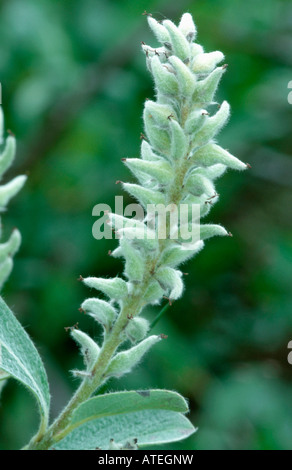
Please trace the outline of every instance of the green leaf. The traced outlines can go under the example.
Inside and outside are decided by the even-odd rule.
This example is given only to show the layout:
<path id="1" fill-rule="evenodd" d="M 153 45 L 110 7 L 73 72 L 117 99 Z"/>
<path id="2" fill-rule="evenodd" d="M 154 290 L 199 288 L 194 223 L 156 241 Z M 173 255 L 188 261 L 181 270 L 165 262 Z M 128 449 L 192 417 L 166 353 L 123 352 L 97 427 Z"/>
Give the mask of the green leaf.
<path id="1" fill-rule="evenodd" d="M 193 434 L 196 430 L 187 418 L 178 412 L 166 410 L 154 410 L 152 409 L 101 418 L 90 421 L 85 423 L 74 430 L 56 445 L 52 448 L 59 450 L 92 450 L 98 447 L 104 450 L 108 450 L 112 439 L 117 442 L 127 442 L 133 439 L 137 439 L 138 448 L 183 440 Z"/>
<path id="2" fill-rule="evenodd" d="M 0 369 L 15 378 L 29 388 L 36 397 L 38 401 L 43 425 L 47 424 L 48 419 L 50 399 L 49 388 L 46 374 L 40 357 L 35 347 L 27 334 L 3 300 L 0 297 Z"/>
<path id="3" fill-rule="evenodd" d="M 161 409 L 185 413 L 188 411 L 188 405 L 184 398 L 177 393 L 172 391 L 160 390 L 149 390 L 141 391 L 127 391 L 110 393 L 92 398 L 79 406 L 75 411 L 72 418 L 72 425 L 79 425 L 91 420 L 108 416 L 153 409 Z"/>

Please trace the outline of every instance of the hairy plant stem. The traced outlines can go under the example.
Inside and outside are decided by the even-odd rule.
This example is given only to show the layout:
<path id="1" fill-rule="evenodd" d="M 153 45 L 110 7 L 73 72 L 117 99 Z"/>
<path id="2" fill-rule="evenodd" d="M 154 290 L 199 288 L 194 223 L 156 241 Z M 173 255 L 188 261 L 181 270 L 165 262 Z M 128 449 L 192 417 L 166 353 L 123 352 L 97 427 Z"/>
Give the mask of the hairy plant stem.
<path id="1" fill-rule="evenodd" d="M 104 342 L 98 358 L 92 370 L 92 378 L 85 378 L 66 407 L 55 421 L 42 436 L 39 432 L 25 449 L 29 450 L 47 450 L 66 436 L 72 429 L 70 425 L 70 420 L 75 409 L 82 403 L 91 397 L 104 381 L 106 370 L 115 352 L 121 343 L 121 334 L 126 327 L 131 318 L 139 314 L 144 305 L 142 299 L 151 281 L 156 269 L 158 261 L 165 247 L 167 240 L 167 236 L 165 240 L 159 240 L 159 251 L 157 257 L 148 259 L 146 272 L 138 290 L 135 294 L 129 295 L 120 314 L 117 319 L 111 331 Z M 168 196 L 168 204 L 179 204 L 183 196 L 183 182 L 188 168 L 187 161 L 191 148 L 191 142 L 187 152 L 179 162 L 176 169 L 176 175 L 169 189 Z M 184 106 L 184 111 L 181 117 L 181 124 L 183 128 L 189 111 L 188 106 Z M 170 227 L 168 222 L 167 233 L 169 234 Z"/>

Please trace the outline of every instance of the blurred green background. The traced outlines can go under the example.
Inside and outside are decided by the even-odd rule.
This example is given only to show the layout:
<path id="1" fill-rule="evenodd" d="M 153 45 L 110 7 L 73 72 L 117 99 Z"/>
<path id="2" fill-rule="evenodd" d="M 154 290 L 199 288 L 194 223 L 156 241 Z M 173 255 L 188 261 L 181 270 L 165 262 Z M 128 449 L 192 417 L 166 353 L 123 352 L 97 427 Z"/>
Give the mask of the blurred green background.
<path id="1" fill-rule="evenodd" d="M 234 238 L 212 239 L 200 254 L 184 268 L 188 273 L 184 298 L 173 305 L 153 331 L 168 335 L 131 375 L 108 383 L 108 390 L 153 387 L 175 389 L 189 399 L 192 419 L 199 432 L 185 442 L 169 445 L 169 449 L 227 450 L 268 449 L 292 449 L 292 365 L 287 364 L 288 343 L 292 338 L 292 282 L 291 191 L 292 106 L 288 104 L 288 82 L 292 80 L 292 2 L 284 0 L 189 0 L 176 1 L 90 0 L 0 0 L 0 77 L 7 128 L 16 134 L 18 141 L 17 161 L 7 178 L 24 171 L 30 176 L 25 188 L 12 202 L 3 219 L 5 238 L 16 225 L 23 234 L 23 245 L 16 257 L 14 271 L 4 290 L 5 299 L 36 343 L 47 367 L 52 393 L 52 418 L 63 407 L 77 384 L 68 371 L 81 364 L 77 349 L 63 327 L 76 323 L 96 337 L 100 334 L 98 327 L 78 312 L 79 304 L 91 293 L 75 280 L 81 275 L 110 276 L 123 272 L 121 263 L 106 254 L 117 245 L 115 241 L 95 240 L 92 235 L 92 207 L 99 202 L 114 204 L 114 196 L 122 194 L 116 180 L 134 180 L 120 161 L 124 156 L 139 156 L 142 108 L 145 98 L 153 96 L 153 88 L 140 48 L 140 40 L 156 45 L 142 13 L 145 9 L 160 20 L 166 16 L 177 22 L 184 11 L 192 12 L 198 27 L 198 40 L 208 51 L 223 50 L 229 67 L 218 93 L 218 101 L 228 100 L 232 107 L 232 119 L 219 138 L 220 143 L 253 168 L 243 174 L 230 172 L 217 184 L 221 199 L 207 220 L 227 226 Z M 11 380 L 3 391 L 0 407 L 0 449 L 15 449 L 25 444 L 36 428 L 38 416 L 34 399 L 21 387 Z M 147 310 L 147 317 L 152 320 L 159 310 L 154 308 Z"/>

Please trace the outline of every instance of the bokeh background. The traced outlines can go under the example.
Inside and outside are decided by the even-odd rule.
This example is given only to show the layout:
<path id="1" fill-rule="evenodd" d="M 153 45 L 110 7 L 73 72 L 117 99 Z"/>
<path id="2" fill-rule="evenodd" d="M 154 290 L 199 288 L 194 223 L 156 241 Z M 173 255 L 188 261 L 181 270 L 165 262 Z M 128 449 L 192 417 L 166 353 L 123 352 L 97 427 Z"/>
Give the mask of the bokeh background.
<path id="1" fill-rule="evenodd" d="M 63 328 L 75 323 L 96 337 L 100 334 L 98 327 L 78 312 L 79 305 L 90 293 L 76 280 L 79 275 L 111 276 L 122 272 L 122 264 L 106 254 L 117 245 L 114 240 L 95 240 L 92 235 L 92 207 L 99 202 L 114 204 L 114 196 L 122 194 L 116 180 L 134 180 L 120 161 L 124 156 L 139 156 L 142 108 L 145 98 L 153 96 L 153 88 L 140 47 L 140 40 L 156 45 L 148 29 L 143 10 L 150 12 L 158 19 L 168 17 L 177 22 L 184 11 L 192 12 L 198 27 L 198 39 L 207 51 L 222 50 L 230 67 L 221 84 L 218 101 L 226 99 L 232 104 L 232 119 L 219 138 L 220 143 L 253 168 L 243 174 L 230 172 L 220 180 L 217 188 L 222 197 L 207 220 L 224 224 L 234 234 L 233 238 L 210 240 L 203 252 L 186 266 L 186 290 L 183 299 L 176 302 L 153 330 L 169 336 L 155 348 L 130 376 L 109 382 L 107 390 L 155 387 L 177 390 L 190 400 L 191 421 L 200 428 L 198 433 L 184 442 L 170 445 L 168 449 L 188 449 L 209 450 L 292 449 L 292 366 L 287 362 L 288 343 L 292 338 L 291 260 L 292 107 L 288 102 L 288 84 L 292 79 L 292 3 L 285 0 L 189 0 L 174 1 L 102 0 L 0 0 L 0 77 L 7 128 L 16 134 L 18 141 L 17 161 L 7 178 L 25 171 L 30 176 L 25 188 L 12 202 L 3 219 L 5 237 L 15 225 L 22 231 L 23 245 L 16 257 L 14 271 L 4 290 L 4 297 L 36 343 L 48 371 L 53 399 L 52 418 L 62 408 L 77 385 L 68 372 L 82 364 L 77 349 Z M 3 391 L 0 407 L 0 449 L 16 449 L 25 444 L 36 429 L 38 416 L 34 399 L 20 386 L 11 380 Z M 151 321 L 159 311 L 153 307 L 146 312 Z"/>

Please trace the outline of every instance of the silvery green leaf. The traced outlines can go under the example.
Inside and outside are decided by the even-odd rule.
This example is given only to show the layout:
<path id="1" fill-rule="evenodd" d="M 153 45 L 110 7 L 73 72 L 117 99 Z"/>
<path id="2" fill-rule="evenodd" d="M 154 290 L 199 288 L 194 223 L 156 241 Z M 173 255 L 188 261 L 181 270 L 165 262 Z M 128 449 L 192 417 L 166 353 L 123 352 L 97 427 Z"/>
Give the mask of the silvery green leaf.
<path id="1" fill-rule="evenodd" d="M 161 340 L 161 336 L 152 335 L 139 343 L 135 346 L 125 351 L 120 352 L 116 354 L 110 362 L 105 374 L 108 377 L 113 377 L 111 376 L 119 377 L 130 372 L 141 360 L 142 358 L 152 346 Z"/>
<path id="2" fill-rule="evenodd" d="M 112 326 L 117 316 L 117 313 L 113 306 L 107 302 L 98 298 L 89 298 L 84 301 L 81 306 L 81 309 L 88 313 L 99 323 L 108 331 Z"/>
<path id="3" fill-rule="evenodd" d="M 201 146 L 213 139 L 224 126 L 227 122 L 229 118 L 230 114 L 230 107 L 227 101 L 224 101 L 221 106 L 218 112 L 213 116 L 207 118 L 203 126 L 199 132 L 194 136 L 194 141 L 196 145 Z"/>
<path id="4" fill-rule="evenodd" d="M 108 416 L 119 415 L 146 410 L 153 410 L 157 409 L 183 413 L 187 413 L 189 411 L 187 402 L 182 396 L 175 392 L 164 390 L 139 390 L 135 391 L 126 391 L 109 393 L 91 398 L 79 406 L 73 413 L 70 425 L 75 427 L 98 418 L 103 418 Z"/>
<path id="5" fill-rule="evenodd" d="M 13 136 L 9 136 L 6 141 L 6 144 L 4 150 L 0 156 L 0 175 L 2 176 L 5 172 L 11 165 L 15 157 L 16 149 L 16 141 L 14 137 Z"/>
<path id="6" fill-rule="evenodd" d="M 112 279 L 97 278 L 93 277 L 89 277 L 84 279 L 83 280 L 84 284 L 89 287 L 99 290 L 109 297 L 113 299 L 118 300 L 124 299 L 128 295 L 128 291 L 127 284 L 123 279 L 117 277 Z"/>
<path id="7" fill-rule="evenodd" d="M 39 405 L 43 427 L 47 425 L 49 412 L 50 400 L 49 388 L 46 374 L 40 357 L 35 347 L 27 334 L 4 301 L 0 297 L 0 369 L 25 385 L 36 397 Z"/>
<path id="8" fill-rule="evenodd" d="M 5 208 L 8 203 L 12 197 L 13 197 L 20 191 L 24 184 L 27 178 L 26 176 L 22 175 L 23 176 L 18 176 L 8 183 L 4 185 L 0 186 L 0 209 Z"/>
<path id="9" fill-rule="evenodd" d="M 135 412 L 99 418 L 85 423 L 81 425 L 74 430 L 60 442 L 53 446 L 55 450 L 93 450 L 97 448 L 104 450 L 109 450 L 111 440 L 118 442 L 126 442 L 130 440 L 137 440 L 138 448 L 148 447 L 182 440 L 193 434 L 196 430 L 187 418 L 183 415 L 177 412 L 166 410 L 144 410 Z"/>
<path id="10" fill-rule="evenodd" d="M 182 32 L 176 27 L 172 21 L 168 20 L 164 20 L 163 25 L 167 30 L 169 34 L 172 47 L 173 53 L 183 61 L 190 58 L 190 45 L 188 41 Z"/>
<path id="11" fill-rule="evenodd" d="M 10 376 L 10 374 L 9 374 L 4 371 L 0 369 L 0 381 L 2 381 L 7 380 Z"/>
<path id="12" fill-rule="evenodd" d="M 192 62 L 191 68 L 193 72 L 198 73 L 209 73 L 213 71 L 217 64 L 223 61 L 224 59 L 224 55 L 222 52 L 218 51 L 213 51 L 215 52 L 208 53 L 204 53 L 196 55 L 196 56 Z"/>

